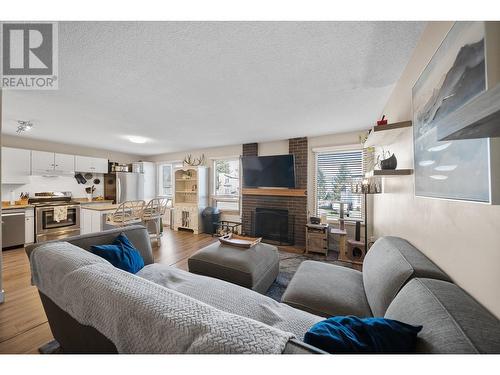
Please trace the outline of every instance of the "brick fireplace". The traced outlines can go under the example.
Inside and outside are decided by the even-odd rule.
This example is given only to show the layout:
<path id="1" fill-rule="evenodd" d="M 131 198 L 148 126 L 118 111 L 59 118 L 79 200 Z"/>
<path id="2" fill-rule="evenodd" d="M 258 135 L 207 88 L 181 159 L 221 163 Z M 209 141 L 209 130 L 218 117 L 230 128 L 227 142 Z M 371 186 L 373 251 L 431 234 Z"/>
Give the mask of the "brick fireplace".
<path id="1" fill-rule="evenodd" d="M 265 195 L 252 195 L 243 193 L 242 198 L 242 214 L 243 232 L 249 235 L 255 235 L 255 215 L 257 209 L 273 209 L 287 212 L 293 222 L 293 228 L 288 232 L 292 233 L 294 245 L 298 247 L 305 247 L 305 227 L 307 220 L 307 196 L 287 196 Z M 307 170 L 308 148 L 307 137 L 289 139 L 289 153 L 294 154 L 295 158 L 296 189 L 307 189 Z M 243 156 L 258 156 L 258 143 L 243 144 Z"/>

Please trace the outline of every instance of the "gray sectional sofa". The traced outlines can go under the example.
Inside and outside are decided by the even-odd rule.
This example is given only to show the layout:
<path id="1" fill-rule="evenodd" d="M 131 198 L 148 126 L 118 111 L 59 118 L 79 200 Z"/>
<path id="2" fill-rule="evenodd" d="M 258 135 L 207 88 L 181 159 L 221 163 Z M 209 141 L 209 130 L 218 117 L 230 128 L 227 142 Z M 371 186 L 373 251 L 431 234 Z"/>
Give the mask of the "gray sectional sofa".
<path id="1" fill-rule="evenodd" d="M 422 324 L 424 328 L 419 335 L 417 353 L 500 353 L 500 322 L 465 292 L 450 281 L 449 277 L 409 243 L 399 238 L 385 237 L 376 242 L 367 255 L 363 272 L 323 263 L 307 261 L 302 263 L 283 297 L 283 303 L 279 303 L 252 290 L 220 280 L 187 272 L 164 265 L 154 263 L 148 234 L 144 227 L 135 226 L 66 239 L 72 246 L 64 253 L 64 246 L 47 244 L 30 246 L 26 250 L 32 263 L 37 259 L 36 251 L 44 252 L 44 262 L 37 262 L 37 274 L 51 273 L 46 279 L 57 284 L 59 268 L 65 272 L 64 279 L 73 283 L 76 295 L 67 292 L 62 298 L 51 298 L 39 289 L 42 301 L 53 335 L 66 353 L 119 353 L 116 337 L 98 329 L 103 326 L 94 309 L 84 325 L 76 318 L 74 301 L 83 299 L 77 294 L 105 286 L 110 294 L 115 290 L 109 284 L 116 283 L 123 309 L 129 311 L 131 323 L 126 319 L 117 325 L 122 329 L 137 329 L 133 318 L 144 317 L 153 324 L 158 319 L 165 317 L 162 311 L 167 311 L 172 307 L 162 301 L 159 295 L 168 290 L 188 297 L 191 303 L 199 303 L 205 314 L 228 313 L 228 324 L 235 317 L 239 319 L 267 332 L 292 333 L 280 353 L 324 353 L 318 349 L 305 344 L 301 341 L 305 332 L 312 325 L 331 315 L 383 316 L 413 324 Z M 121 232 L 125 232 L 144 258 L 146 266 L 136 275 L 126 274 L 88 253 L 91 245 L 110 243 Z M 156 300 L 140 305 L 140 313 L 135 314 L 133 309 L 138 309 L 134 290 L 146 287 L 153 291 L 148 296 Z M 74 278 L 84 278 L 85 271 L 94 267 L 104 276 L 91 279 L 88 285 L 80 285 Z M 47 251 L 52 247 L 61 247 L 62 253 Z M 275 352 L 265 349 L 253 348 L 252 352 Z M 154 337 L 155 341 L 168 336 L 168 328 L 162 336 Z M 180 347 L 168 352 L 183 352 L 186 348 Z M 52 267 L 52 260 L 55 264 L 62 262 L 62 267 Z M 212 347 L 217 348 L 219 343 L 214 342 Z"/>
<path id="2" fill-rule="evenodd" d="M 426 353 L 500 353 L 500 321 L 458 286 L 452 283 L 449 277 L 421 252 L 404 239 L 388 236 L 378 239 L 366 255 L 363 265 L 363 272 L 341 266 L 311 261 L 306 261 L 301 264 L 282 297 L 282 302 L 316 315 L 327 317 L 338 315 L 353 315 L 361 317 L 384 317 L 423 326 L 417 341 L 417 352 Z"/>

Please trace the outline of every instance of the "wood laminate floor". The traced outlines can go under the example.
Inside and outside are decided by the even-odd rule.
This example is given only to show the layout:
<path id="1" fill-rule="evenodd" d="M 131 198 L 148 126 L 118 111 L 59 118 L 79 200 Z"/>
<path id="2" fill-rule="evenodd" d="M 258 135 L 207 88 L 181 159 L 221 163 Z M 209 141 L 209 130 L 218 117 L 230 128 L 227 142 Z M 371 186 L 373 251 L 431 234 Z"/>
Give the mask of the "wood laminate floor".
<path id="1" fill-rule="evenodd" d="M 25 353 L 38 353 L 38 348 L 45 344 L 53 339 L 36 287 L 32 286 L 30 280 L 30 270 L 28 258 L 23 248 L 3 251 L 3 286 L 5 293 L 5 302 L 0 305 L 0 353 L 20 354 Z M 187 259 L 191 254 L 217 240 L 217 239 L 205 234 L 195 235 L 190 232 L 176 232 L 166 229 L 162 238 L 161 246 L 153 248 L 155 262 L 171 265 L 182 269 L 187 270 Z"/>

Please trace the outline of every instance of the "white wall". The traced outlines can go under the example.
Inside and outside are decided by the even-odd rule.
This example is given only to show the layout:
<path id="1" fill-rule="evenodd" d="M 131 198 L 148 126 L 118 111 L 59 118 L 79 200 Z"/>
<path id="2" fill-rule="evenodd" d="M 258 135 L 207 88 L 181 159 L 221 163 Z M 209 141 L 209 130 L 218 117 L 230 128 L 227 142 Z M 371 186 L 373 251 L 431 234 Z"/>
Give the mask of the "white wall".
<path id="1" fill-rule="evenodd" d="M 14 191 L 14 199 L 19 199 L 20 193 L 23 192 L 30 192 L 30 197 L 34 197 L 35 193 L 40 192 L 63 191 L 71 191 L 73 198 L 85 198 L 86 196 L 85 187 L 89 187 L 93 185 L 93 179 L 97 178 L 101 179 L 101 183 L 95 186 L 96 189 L 93 195 L 95 197 L 104 195 L 104 178 L 103 174 L 93 174 L 93 178 L 85 184 L 78 184 L 76 180 L 73 176 L 59 176 L 55 177 L 33 176 L 29 176 L 30 183 L 23 185 L 16 185 L 2 184 L 1 192 L 2 196 L 2 201 L 9 201 L 11 196 L 11 191 Z"/>
<path id="2" fill-rule="evenodd" d="M 411 242 L 450 275 L 452 279 L 498 317 L 500 317 L 500 296 L 497 288 L 500 284 L 500 206 L 492 206 L 484 204 L 414 197 L 414 176 L 386 178 L 384 185 L 384 194 L 376 195 L 374 201 L 374 231 L 376 236 L 389 235 L 401 236 Z M 384 111 L 391 123 L 411 119 L 411 88 L 452 25 L 452 22 L 430 22 L 423 34 L 422 38 L 385 107 Z M 413 167 L 412 134 L 409 130 L 398 142 L 387 147 L 398 156 L 398 167 Z"/>
<path id="3" fill-rule="evenodd" d="M 289 140 L 281 140 L 279 141 L 259 143 L 258 148 L 258 156 L 262 156 L 281 155 L 289 153 Z"/>

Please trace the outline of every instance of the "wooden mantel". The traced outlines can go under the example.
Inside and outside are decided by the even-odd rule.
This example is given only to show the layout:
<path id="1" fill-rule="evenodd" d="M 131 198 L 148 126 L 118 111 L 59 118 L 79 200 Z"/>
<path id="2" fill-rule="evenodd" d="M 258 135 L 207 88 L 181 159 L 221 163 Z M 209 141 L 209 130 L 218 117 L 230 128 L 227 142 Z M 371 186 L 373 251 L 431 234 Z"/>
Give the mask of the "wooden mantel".
<path id="1" fill-rule="evenodd" d="M 278 196 L 301 197 L 306 197 L 307 195 L 306 189 L 296 189 L 278 188 L 272 189 L 274 188 L 242 188 L 242 195 L 248 195 L 271 196 Z"/>

